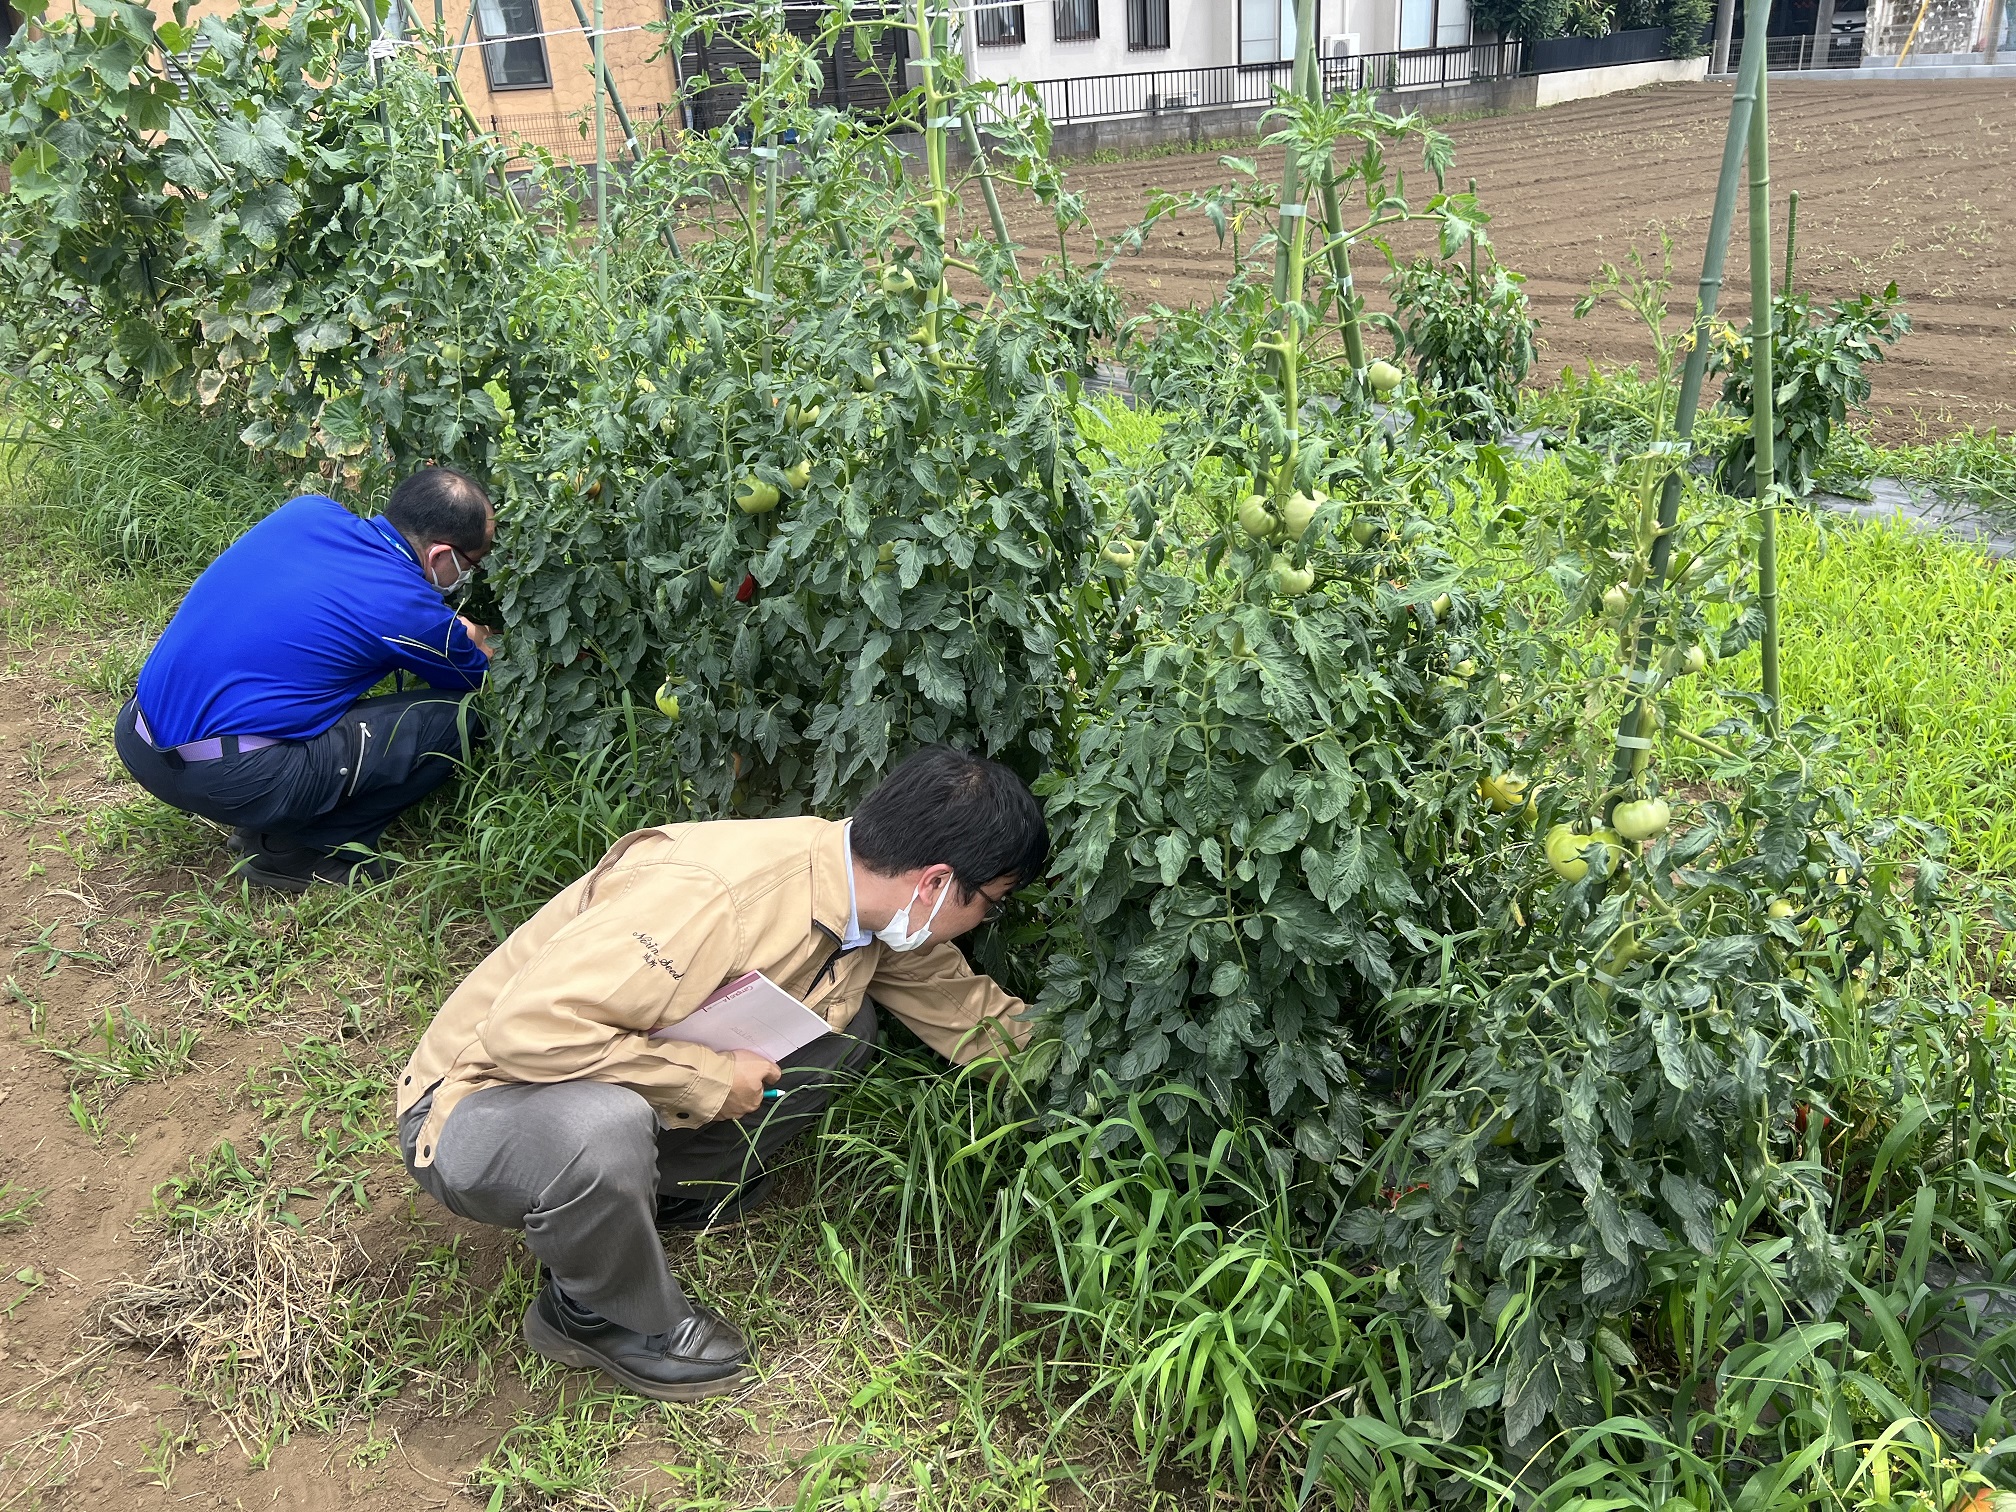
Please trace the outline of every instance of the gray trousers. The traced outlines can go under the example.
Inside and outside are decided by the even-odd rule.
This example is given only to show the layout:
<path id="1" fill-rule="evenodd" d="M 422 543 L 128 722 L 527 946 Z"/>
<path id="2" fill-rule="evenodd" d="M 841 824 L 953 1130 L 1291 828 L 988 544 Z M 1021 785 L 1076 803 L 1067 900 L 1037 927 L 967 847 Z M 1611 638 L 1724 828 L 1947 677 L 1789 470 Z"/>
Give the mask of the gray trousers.
<path id="1" fill-rule="evenodd" d="M 782 1095 L 749 1115 L 692 1129 L 662 1130 L 647 1101 L 629 1088 L 593 1081 L 520 1084 L 484 1089 L 461 1099 L 442 1127 L 431 1166 L 413 1165 L 418 1133 L 432 1106 L 431 1088 L 399 1121 L 404 1162 L 420 1186 L 454 1213 L 480 1223 L 522 1231 L 528 1246 L 569 1299 L 607 1319 L 646 1334 L 666 1331 L 691 1313 L 691 1303 L 669 1267 L 655 1223 L 657 1197 L 721 1197 L 764 1171 L 784 1145 L 815 1122 L 833 1097 L 872 1057 L 876 1027 L 874 1005 L 866 1003 L 844 1033 L 828 1034 L 780 1062 Z"/>

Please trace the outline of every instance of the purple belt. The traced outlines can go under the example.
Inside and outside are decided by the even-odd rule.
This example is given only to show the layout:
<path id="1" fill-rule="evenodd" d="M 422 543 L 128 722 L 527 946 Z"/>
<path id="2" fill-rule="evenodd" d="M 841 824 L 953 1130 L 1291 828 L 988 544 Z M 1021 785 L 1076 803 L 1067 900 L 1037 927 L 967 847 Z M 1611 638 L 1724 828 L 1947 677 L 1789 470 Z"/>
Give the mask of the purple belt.
<path id="1" fill-rule="evenodd" d="M 274 738 L 259 736 L 218 736 L 195 741 L 172 748 L 172 753 L 191 763 L 220 759 L 227 754 L 243 754 L 282 743 Z M 150 746 L 158 750 L 144 717 L 136 703 L 134 710 L 136 731 Z M 225 743 L 230 741 L 232 749 L 227 752 Z"/>

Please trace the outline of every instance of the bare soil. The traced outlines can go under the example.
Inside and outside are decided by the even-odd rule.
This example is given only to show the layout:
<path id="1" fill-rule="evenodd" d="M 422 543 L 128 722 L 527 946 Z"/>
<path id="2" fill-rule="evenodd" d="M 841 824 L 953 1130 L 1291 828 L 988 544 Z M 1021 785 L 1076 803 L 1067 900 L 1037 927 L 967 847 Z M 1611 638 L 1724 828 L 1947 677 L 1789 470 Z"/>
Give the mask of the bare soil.
<path id="1" fill-rule="evenodd" d="M 1830 299 L 1898 283 L 1916 328 L 1876 373 L 1872 413 L 1887 440 L 1943 435 L 1966 427 L 2016 429 L 2016 389 L 2008 382 L 2016 352 L 2016 82 L 1951 80 L 1921 83 L 1788 82 L 1774 77 L 1770 86 L 1774 259 L 1782 259 L 1786 190 L 1799 191 L 1797 281 Z M 1644 332 L 1614 308 L 1576 322 L 1570 313 L 1606 261 L 1621 263 L 1634 248 L 1656 259 L 1662 234 L 1674 241 L 1677 310 L 1692 307 L 1731 99 L 1726 85 L 1673 85 L 1507 116 L 1448 123 L 1457 150 L 1452 189 L 1475 177 L 1502 261 L 1528 276 L 1527 293 L 1541 322 L 1542 378 L 1568 363 L 1619 366 L 1648 357 Z M 1201 215 L 1158 230 L 1142 253 L 1120 262 L 1116 281 L 1134 309 L 1208 302 L 1222 286 L 1232 262 Z M 1229 179 L 1215 152 L 1076 165 L 1069 186 L 1085 197 L 1097 233 L 1110 237 L 1138 219 L 1151 190 L 1192 191 Z M 1739 204 L 1722 313 L 1747 320 L 1747 216 Z M 1053 248 L 1056 234 L 1042 211 L 1011 199 L 1013 232 L 1032 247 Z M 1416 161 L 1407 189 L 1417 203 L 1433 188 Z M 1361 260 L 1361 286 L 1374 285 L 1382 270 Z M 1262 154 L 1262 173 L 1278 175 L 1279 154 Z"/>
<path id="2" fill-rule="evenodd" d="M 276 1058 L 272 1040 L 197 1015 L 187 993 L 150 962 L 146 936 L 162 894 L 186 890 L 201 874 L 169 870 L 130 876 L 118 861 L 94 863 L 84 831 L 91 814 L 134 793 L 107 773 L 104 703 L 16 659 L 0 670 L 0 1051 L 7 1072 L 0 1088 L 0 1180 L 44 1195 L 25 1226 L 0 1231 L 0 1508 L 183 1507 L 412 1508 L 447 1505 L 467 1470 L 499 1434 L 490 1412 L 458 1420 L 445 1435 L 424 1419 L 379 1425 L 380 1449 L 358 1456 L 369 1425 L 338 1440 L 299 1437 L 259 1469 L 218 1420 L 184 1397 L 181 1361 L 107 1343 L 88 1325 L 92 1308 L 120 1278 L 143 1275 L 151 1258 L 144 1216 L 156 1188 L 225 1139 L 251 1146 L 260 1121 L 238 1093 L 248 1069 Z M 101 1138 L 72 1118 L 67 1070 L 47 1047 L 93 1048 L 92 1025 L 120 1007 L 160 1025 L 201 1021 L 203 1037 L 192 1069 L 165 1082 L 138 1082 L 101 1104 Z M 359 1242 L 397 1258 L 411 1237 L 396 1213 L 364 1230 Z M 226 859 L 220 845 L 208 871 L 221 875 Z M 32 659 L 46 668 L 47 646 Z"/>

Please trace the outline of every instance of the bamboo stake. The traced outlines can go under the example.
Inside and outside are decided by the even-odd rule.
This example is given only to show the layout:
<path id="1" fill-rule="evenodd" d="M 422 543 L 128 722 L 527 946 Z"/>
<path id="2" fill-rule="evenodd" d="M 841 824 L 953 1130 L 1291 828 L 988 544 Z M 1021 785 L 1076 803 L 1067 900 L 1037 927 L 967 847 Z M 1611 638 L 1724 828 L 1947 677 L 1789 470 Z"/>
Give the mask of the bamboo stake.
<path id="1" fill-rule="evenodd" d="M 1779 639 L 1776 540 L 1774 389 L 1773 359 L 1774 311 L 1770 272 L 1768 121 L 1768 80 L 1760 78 L 1749 130 L 1750 197 L 1749 202 L 1750 273 L 1752 295 L 1753 491 L 1759 510 L 1759 599 L 1764 619 L 1761 649 L 1763 694 L 1768 704 L 1768 727 L 1774 735 L 1780 727 Z M 1748 0 L 1745 31 L 1763 39 L 1770 0 Z"/>
<path id="2" fill-rule="evenodd" d="M 1677 444 L 1691 439 L 1706 373 L 1710 326 L 1719 303 L 1735 205 L 1754 106 L 1762 83 L 1764 49 L 1751 47 L 1742 58 L 1731 109 L 1701 275 L 1690 343 L 1684 363 L 1674 429 Z M 1676 469 L 1664 478 L 1647 576 L 1650 584 L 1663 584 L 1669 569 L 1682 489 L 1681 473 Z M 1613 786 L 1621 787 L 1630 780 L 1636 751 L 1643 749 L 1644 698 L 1634 699 L 1621 720 L 1613 773 Z M 1634 676 L 1651 663 L 1655 625 L 1649 614 L 1638 622 L 1633 661 Z"/>

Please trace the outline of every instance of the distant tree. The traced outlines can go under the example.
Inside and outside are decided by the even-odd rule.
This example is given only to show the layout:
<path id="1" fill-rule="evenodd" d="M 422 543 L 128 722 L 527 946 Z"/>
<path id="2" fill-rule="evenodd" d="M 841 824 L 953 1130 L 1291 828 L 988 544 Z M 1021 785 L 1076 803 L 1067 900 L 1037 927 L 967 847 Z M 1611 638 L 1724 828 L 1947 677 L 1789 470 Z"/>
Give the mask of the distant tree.
<path id="1" fill-rule="evenodd" d="M 1688 58 L 1702 55 L 1708 50 L 1707 33 L 1715 12 L 1715 0 L 1664 0 L 1661 24 L 1671 27 L 1671 52 L 1675 58 Z"/>
<path id="2" fill-rule="evenodd" d="M 1471 13 L 1474 26 L 1494 31 L 1505 37 L 1529 41 L 1559 36 L 1568 0 L 1472 0 Z"/>

